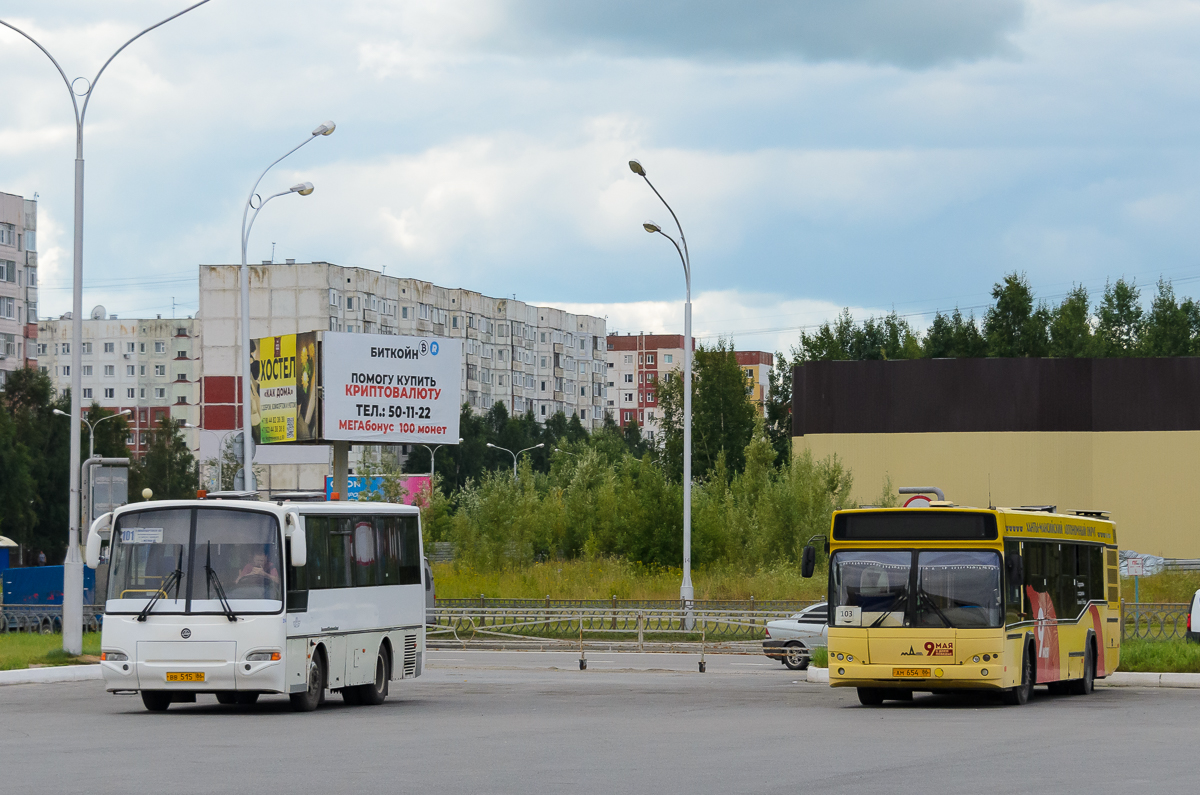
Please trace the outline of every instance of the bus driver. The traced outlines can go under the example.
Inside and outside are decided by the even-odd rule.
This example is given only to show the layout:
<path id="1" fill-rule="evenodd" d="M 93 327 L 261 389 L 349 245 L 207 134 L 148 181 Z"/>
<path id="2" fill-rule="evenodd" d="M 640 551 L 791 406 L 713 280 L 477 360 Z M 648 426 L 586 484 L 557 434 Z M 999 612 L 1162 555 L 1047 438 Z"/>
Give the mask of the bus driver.
<path id="1" fill-rule="evenodd" d="M 279 573 L 268 561 L 266 552 L 260 551 L 254 554 L 252 560 L 242 568 L 234 584 L 241 583 L 243 579 L 250 577 L 261 577 L 276 583 L 279 583 Z"/>

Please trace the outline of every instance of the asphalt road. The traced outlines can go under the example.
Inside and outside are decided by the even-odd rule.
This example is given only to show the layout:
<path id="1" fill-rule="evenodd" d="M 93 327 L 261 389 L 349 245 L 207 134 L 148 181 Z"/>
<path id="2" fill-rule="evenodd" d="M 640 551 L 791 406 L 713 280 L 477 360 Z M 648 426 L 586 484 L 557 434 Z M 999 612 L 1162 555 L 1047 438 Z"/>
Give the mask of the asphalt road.
<path id="1" fill-rule="evenodd" d="M 985 698 L 918 695 L 912 703 L 864 709 L 853 692 L 809 683 L 780 665 L 750 656 L 712 656 L 706 674 L 697 674 L 694 655 L 589 653 L 589 671 L 579 672 L 576 653 L 431 652 L 429 671 L 415 682 L 393 683 L 392 694 L 381 707 L 346 707 L 336 697 L 314 714 L 292 714 L 284 697 L 263 698 L 254 708 L 223 707 L 209 695 L 161 714 L 146 713 L 138 697 L 108 695 L 99 683 L 0 686 L 0 793 L 374 792 L 561 793 L 871 792 L 956 793 L 1184 791 L 1195 783 L 1200 739 L 1200 690 L 1101 688 L 1088 697 L 1050 697 L 1040 690 L 1026 707 L 1006 707 Z"/>

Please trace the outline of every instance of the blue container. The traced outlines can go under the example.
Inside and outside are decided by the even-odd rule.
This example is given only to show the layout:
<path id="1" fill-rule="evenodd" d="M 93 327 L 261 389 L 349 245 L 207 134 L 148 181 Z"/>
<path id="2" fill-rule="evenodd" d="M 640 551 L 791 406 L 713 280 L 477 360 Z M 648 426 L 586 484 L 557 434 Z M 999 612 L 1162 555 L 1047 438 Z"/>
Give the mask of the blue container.
<path id="1" fill-rule="evenodd" d="M 64 567 L 60 566 L 9 568 L 0 572 L 3 585 L 4 604 L 9 605 L 29 604 L 34 605 L 63 605 Z M 84 604 L 93 604 L 95 593 L 95 571 L 84 566 Z"/>
<path id="2" fill-rule="evenodd" d="M 10 550 L 8 547 L 0 548 L 0 571 L 8 568 L 10 564 L 9 560 L 10 558 Z"/>

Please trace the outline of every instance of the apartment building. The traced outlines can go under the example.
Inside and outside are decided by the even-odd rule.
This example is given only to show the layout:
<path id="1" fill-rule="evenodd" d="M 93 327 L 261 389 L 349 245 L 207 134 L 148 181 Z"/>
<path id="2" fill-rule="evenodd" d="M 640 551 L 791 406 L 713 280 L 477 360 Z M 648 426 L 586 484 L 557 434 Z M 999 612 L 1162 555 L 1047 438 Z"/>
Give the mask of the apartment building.
<path id="1" fill-rule="evenodd" d="M 591 429 L 602 425 L 605 408 L 605 319 L 437 285 L 417 279 L 387 276 L 376 271 L 321 262 L 299 263 L 291 262 L 251 266 L 251 338 L 319 330 L 374 334 L 460 338 L 464 340 L 461 385 L 463 400 L 480 413 L 501 402 L 512 415 L 531 411 L 540 422 L 560 411 Z M 237 265 L 201 265 L 199 280 L 203 362 L 201 427 L 223 431 L 240 427 L 241 401 L 239 344 L 240 298 Z M 255 461 L 268 468 L 266 488 L 318 488 L 328 470 L 326 447 L 284 450 L 259 448 Z M 203 457 L 215 456 L 216 442 L 204 439 L 202 448 Z"/>
<path id="2" fill-rule="evenodd" d="M 683 368 L 684 335 L 639 334 L 610 335 L 607 339 L 607 389 L 606 408 L 622 428 L 636 420 L 645 437 L 653 441 L 661 436 L 662 414 L 658 397 L 659 387 L 674 371 Z M 736 352 L 737 362 L 747 383 L 746 388 L 747 399 L 757 403 L 760 412 L 764 411 L 773 356 L 761 351 Z"/>
<path id="3" fill-rule="evenodd" d="M 8 373 L 20 367 L 36 365 L 37 316 L 37 257 L 36 234 L 37 202 L 14 194 L 0 193 L 0 387 L 5 383 Z"/>
<path id="4" fill-rule="evenodd" d="M 766 411 L 766 401 L 769 395 L 769 376 L 773 366 L 773 355 L 769 353 L 760 351 L 735 351 L 737 361 L 746 382 L 746 391 L 747 399 L 754 403 L 758 407 L 759 413 L 765 417 Z"/>
<path id="5" fill-rule="evenodd" d="M 177 319 L 120 319 L 115 315 L 106 315 L 103 306 L 97 306 L 82 324 L 81 377 L 82 401 L 85 411 L 94 403 L 113 411 L 131 410 L 129 448 L 135 455 L 144 452 L 149 431 L 166 415 L 180 423 L 199 424 L 199 322 L 193 318 Z M 61 393 L 71 387 L 72 316 L 68 313 L 55 320 L 39 321 L 37 348 L 38 364 Z M 190 448 L 197 448 L 197 431 L 184 429 Z"/>

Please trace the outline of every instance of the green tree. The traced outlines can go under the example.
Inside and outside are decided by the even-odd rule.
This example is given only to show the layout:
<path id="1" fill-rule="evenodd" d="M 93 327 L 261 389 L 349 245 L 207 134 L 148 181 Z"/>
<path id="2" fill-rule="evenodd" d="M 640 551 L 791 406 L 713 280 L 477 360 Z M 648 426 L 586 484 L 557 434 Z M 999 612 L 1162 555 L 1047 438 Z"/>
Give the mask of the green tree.
<path id="1" fill-rule="evenodd" d="M 1034 296 L 1025 275 L 1014 272 L 1005 276 L 1003 281 L 995 284 L 991 293 L 996 302 L 986 313 L 984 319 L 984 336 L 987 342 L 987 355 L 999 357 L 1041 357 L 1047 354 L 1049 347 L 1048 327 L 1051 315 L 1044 305 L 1034 306 Z"/>
<path id="2" fill-rule="evenodd" d="M 788 361 L 781 352 L 776 352 L 773 361 L 773 366 L 768 375 L 768 392 L 765 408 L 765 430 L 767 438 L 775 451 L 775 463 L 780 466 L 790 458 L 792 445 L 792 417 L 791 410 L 794 361 Z"/>
<path id="3" fill-rule="evenodd" d="M 1052 312 L 1049 327 L 1049 356 L 1061 358 L 1077 358 L 1090 356 L 1093 351 L 1093 338 L 1090 320 L 1090 301 L 1088 292 L 1084 286 L 1080 285 L 1074 287 L 1063 300 Z"/>
<path id="4" fill-rule="evenodd" d="M 731 343 L 721 338 L 714 347 L 700 346 L 695 353 L 692 389 L 692 470 L 694 476 L 702 476 L 712 470 L 722 451 L 729 470 L 737 472 L 744 467 L 744 450 L 750 439 L 757 411 L 746 395 L 746 384 Z M 682 456 L 683 402 L 682 379 L 674 377 L 659 386 L 659 402 L 662 409 L 664 441 L 662 453 L 667 472 L 673 477 L 682 477 Z"/>
<path id="5" fill-rule="evenodd" d="M 1195 355 L 1200 347 L 1197 343 L 1200 336 L 1200 307 L 1190 298 L 1177 303 L 1171 282 L 1159 279 L 1157 293 L 1141 330 L 1140 348 L 1143 355 L 1158 357 Z"/>
<path id="6" fill-rule="evenodd" d="M 101 422 L 99 421 L 112 416 L 117 412 L 101 407 L 98 403 L 93 402 L 87 411 L 86 418 L 93 428 L 95 437 L 92 443 L 96 456 L 116 458 L 129 457 L 129 452 L 126 442 L 129 436 L 129 427 L 127 419 L 123 416 Z M 89 453 L 89 430 L 81 421 L 81 461 L 86 459 Z"/>
<path id="7" fill-rule="evenodd" d="M 1143 323 L 1143 310 L 1139 302 L 1140 292 L 1135 281 L 1126 282 L 1123 278 L 1113 283 L 1107 283 L 1101 302 L 1097 310 L 1097 323 L 1095 338 L 1097 355 L 1105 357 L 1135 356 L 1138 352 Z"/>
<path id="8" fill-rule="evenodd" d="M 24 542 L 36 520 L 35 505 L 35 482 L 30 470 L 30 458 L 27 448 L 19 441 L 16 427 L 6 406 L 0 400 L 0 474 L 0 519 L 0 535 L 8 535 L 19 543 Z"/>
<path id="9" fill-rule="evenodd" d="M 965 318 L 957 307 L 950 316 L 937 312 L 923 340 L 923 355 L 928 358 L 984 358 L 987 354 L 987 343 L 980 331 L 973 314 Z"/>
<path id="10" fill-rule="evenodd" d="M 129 474 L 130 494 L 131 501 L 140 501 L 142 492 L 146 487 L 152 490 L 154 499 L 184 499 L 193 498 L 198 487 L 198 466 L 177 423 L 167 415 L 149 433 L 149 440 L 143 457 L 132 461 Z"/>

